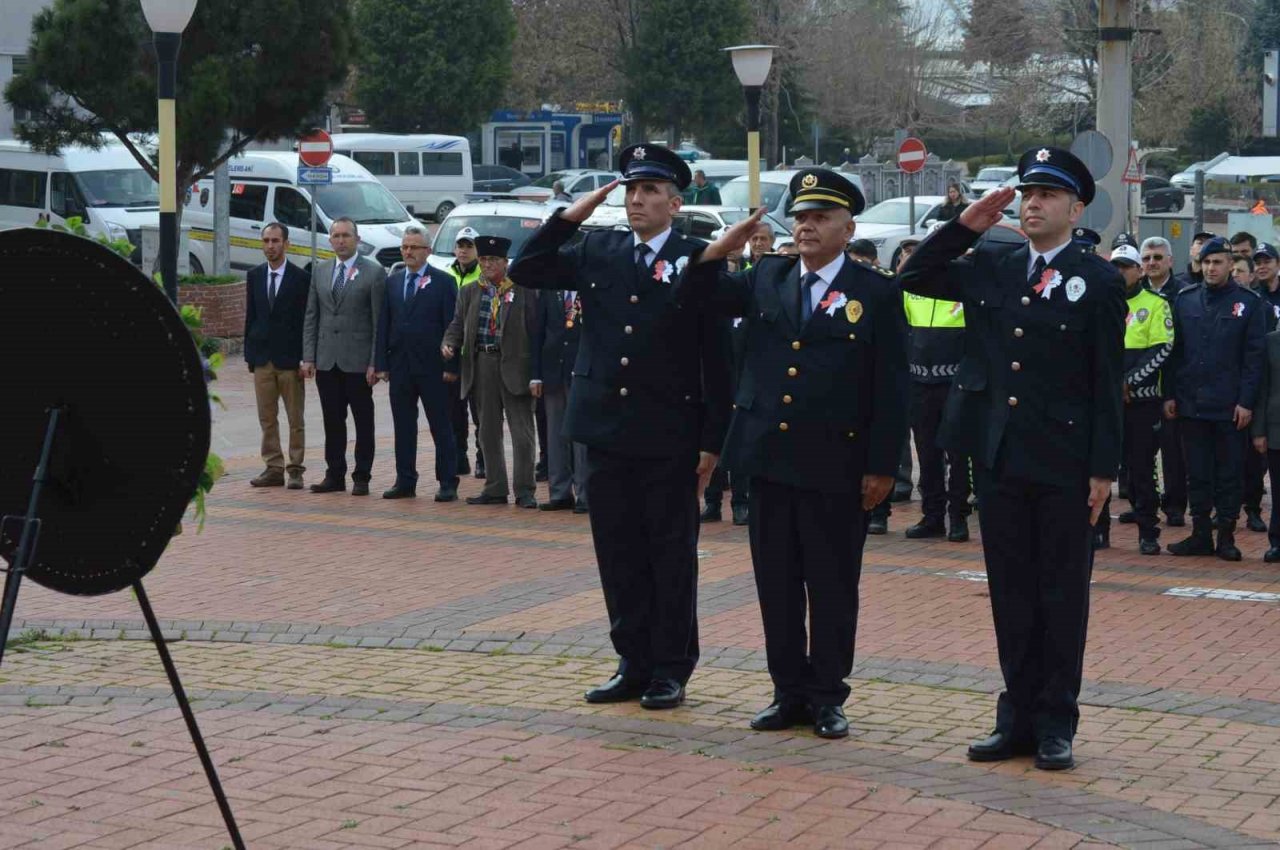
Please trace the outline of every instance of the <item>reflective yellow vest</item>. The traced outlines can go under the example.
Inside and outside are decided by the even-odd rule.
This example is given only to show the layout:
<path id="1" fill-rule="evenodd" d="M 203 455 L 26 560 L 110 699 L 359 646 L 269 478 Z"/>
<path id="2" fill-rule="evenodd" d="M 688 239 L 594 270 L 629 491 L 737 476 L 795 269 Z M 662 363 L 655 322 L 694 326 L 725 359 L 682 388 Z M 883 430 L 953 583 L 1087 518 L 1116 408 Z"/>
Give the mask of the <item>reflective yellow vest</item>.
<path id="1" fill-rule="evenodd" d="M 1172 351 L 1174 336 L 1171 306 L 1165 298 L 1145 287 L 1141 287 L 1126 300 L 1128 308 L 1125 323 L 1124 382 L 1128 385 L 1131 399 L 1160 399 L 1160 370 Z"/>

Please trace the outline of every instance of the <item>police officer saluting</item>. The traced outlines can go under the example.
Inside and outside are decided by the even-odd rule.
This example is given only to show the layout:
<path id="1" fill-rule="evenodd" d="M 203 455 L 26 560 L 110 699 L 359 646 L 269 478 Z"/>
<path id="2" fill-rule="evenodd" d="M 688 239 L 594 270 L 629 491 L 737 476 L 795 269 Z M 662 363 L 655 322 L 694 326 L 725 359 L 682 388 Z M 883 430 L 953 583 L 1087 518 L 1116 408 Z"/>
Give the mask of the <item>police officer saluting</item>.
<path id="1" fill-rule="evenodd" d="M 749 516 L 751 550 L 764 627 L 768 666 L 775 687 L 774 702 L 750 722 L 756 730 L 779 730 L 810 721 L 819 737 L 838 738 L 849 734 L 842 707 L 851 689 L 843 682 L 852 670 L 867 510 L 888 497 L 907 429 L 907 333 L 901 294 L 890 273 L 847 259 L 843 253 L 865 202 L 856 185 L 827 168 L 797 172 L 790 185 L 798 256 L 765 255 L 744 273 L 728 274 L 721 262 L 748 239 L 763 211 L 737 224 L 703 252 L 680 283 L 680 297 L 687 305 L 707 303 L 724 315 L 749 317 L 743 366 L 724 454 L 725 465 L 750 477 Z M 805 636 L 806 595 L 811 634 Z"/>
<path id="2" fill-rule="evenodd" d="M 1007 689 L 999 696 L 994 733 L 968 748 L 972 761 L 996 761 L 1034 752 L 1038 769 L 1072 768 L 1072 742 L 1077 726 L 1092 560 L 1092 530 L 1108 498 L 1121 454 L 1124 303 L 1122 280 L 1114 267 L 1073 241 L 1072 230 L 1095 193 L 1095 182 L 1082 162 L 1065 150 L 1043 147 L 1027 151 L 1018 164 L 1021 226 L 1031 243 L 1018 247 L 978 241 L 981 234 L 999 221 L 1015 190 L 991 191 L 921 243 L 900 272 L 900 283 L 907 292 L 965 303 L 966 342 L 940 436 L 944 448 L 972 455 L 980 503 L 980 522 L 1000 661 Z"/>
<path id="3" fill-rule="evenodd" d="M 1259 393 L 1268 323 L 1272 314 L 1268 302 L 1232 281 L 1232 255 L 1228 241 L 1216 236 L 1200 246 L 1199 263 L 1204 281 L 1184 288 L 1173 299 L 1175 342 L 1164 380 L 1165 416 L 1179 419 L 1187 463 L 1189 503 L 1194 525 L 1191 536 L 1168 547 L 1174 555 L 1214 555 L 1226 561 L 1242 560 L 1233 538 L 1241 506 L 1246 434 Z M 1210 515 L 1215 509 L 1218 535 L 1215 547 Z"/>
<path id="4" fill-rule="evenodd" d="M 699 245 L 672 231 L 671 222 L 690 179 L 689 167 L 672 152 L 658 145 L 638 145 L 623 150 L 620 160 L 631 232 L 597 231 L 568 246 L 581 224 L 616 185 L 615 181 L 554 214 L 528 242 L 509 274 L 522 287 L 579 292 L 581 335 L 563 426 L 565 438 L 585 444 L 591 527 L 619 666 L 615 677 L 586 693 L 587 702 L 615 702 L 639 698 L 644 708 L 663 709 L 679 706 L 699 654 L 696 619 L 698 496 L 716 464 L 730 412 L 727 322 L 691 307 L 682 309 L 673 301 L 673 285 Z"/>

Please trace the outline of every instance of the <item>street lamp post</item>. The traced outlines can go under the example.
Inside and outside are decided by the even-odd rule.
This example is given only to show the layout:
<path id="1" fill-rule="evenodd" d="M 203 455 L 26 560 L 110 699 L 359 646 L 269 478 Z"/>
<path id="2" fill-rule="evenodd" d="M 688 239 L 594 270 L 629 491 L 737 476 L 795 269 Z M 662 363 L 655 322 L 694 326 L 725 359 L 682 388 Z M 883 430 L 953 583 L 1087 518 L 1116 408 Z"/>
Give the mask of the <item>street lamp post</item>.
<path id="1" fill-rule="evenodd" d="M 158 164 L 159 196 L 160 269 L 165 292 L 173 303 L 177 303 L 178 230 L 177 224 L 176 153 L 176 125 L 175 121 L 177 65 L 182 33 L 191 19 L 198 0 L 140 0 L 143 12 L 152 31 L 157 61 L 159 158 Z"/>
<path id="2" fill-rule="evenodd" d="M 744 90 L 747 107 L 749 199 L 749 207 L 753 210 L 760 206 L 760 138 L 759 127 L 760 119 L 759 108 L 762 89 L 769 72 L 775 45 L 742 45 L 723 49 L 731 55 L 735 72 Z"/>

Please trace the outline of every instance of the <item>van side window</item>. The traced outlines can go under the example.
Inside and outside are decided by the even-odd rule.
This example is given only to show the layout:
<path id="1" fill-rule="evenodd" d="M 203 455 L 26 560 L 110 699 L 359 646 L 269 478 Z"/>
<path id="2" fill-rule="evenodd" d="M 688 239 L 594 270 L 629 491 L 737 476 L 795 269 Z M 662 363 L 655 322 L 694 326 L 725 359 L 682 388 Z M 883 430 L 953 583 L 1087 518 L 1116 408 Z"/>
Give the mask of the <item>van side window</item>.
<path id="1" fill-rule="evenodd" d="M 402 152 L 398 154 L 399 173 L 402 176 L 416 176 L 420 174 L 419 163 L 419 156 L 418 152 Z"/>
<path id="2" fill-rule="evenodd" d="M 463 175 L 462 152 L 423 152 L 422 155 L 423 175 Z"/>
<path id="3" fill-rule="evenodd" d="M 311 223 L 311 209 L 309 201 L 297 190 L 287 187 L 277 186 L 274 199 L 273 212 L 274 219 L 284 224 L 288 227 L 308 231 Z M 322 224 L 317 218 L 317 228 L 323 228 Z"/>
<path id="4" fill-rule="evenodd" d="M 59 217 L 66 218 L 73 216 L 83 216 L 86 211 L 86 205 L 75 182 L 69 173 L 63 172 L 53 172 L 50 176 L 50 211 Z"/>
<path id="5" fill-rule="evenodd" d="M 356 162 L 366 168 L 375 176 L 395 176 L 395 153 L 388 152 L 353 151 L 351 155 Z"/>
<path id="6" fill-rule="evenodd" d="M 267 186 L 239 183 L 233 183 L 229 205 L 230 217 L 258 221 L 262 221 L 265 215 Z"/>
<path id="7" fill-rule="evenodd" d="M 0 205 L 34 208 L 43 210 L 45 206 L 46 189 L 45 182 L 47 172 L 0 168 Z"/>

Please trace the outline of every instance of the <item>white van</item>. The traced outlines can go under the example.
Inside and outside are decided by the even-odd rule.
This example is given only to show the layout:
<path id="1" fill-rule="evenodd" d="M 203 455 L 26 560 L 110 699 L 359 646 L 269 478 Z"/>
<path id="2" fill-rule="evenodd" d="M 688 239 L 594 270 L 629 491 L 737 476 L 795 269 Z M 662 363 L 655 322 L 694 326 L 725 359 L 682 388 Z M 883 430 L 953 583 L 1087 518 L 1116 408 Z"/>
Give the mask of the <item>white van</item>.
<path id="1" fill-rule="evenodd" d="M 391 190 L 398 200 L 417 217 L 432 217 L 439 223 L 473 191 L 473 171 L 468 139 L 463 137 L 431 134 L 397 135 L 373 133 L 343 133 L 332 136 L 335 153 L 349 157 L 362 166 Z"/>
<path id="2" fill-rule="evenodd" d="M 290 228 L 290 259 L 304 268 L 310 260 L 311 198 L 317 198 L 317 255 L 320 260 L 334 257 L 327 238 L 328 228 L 337 217 L 349 217 L 359 226 L 359 254 L 376 258 L 386 268 L 401 260 L 399 247 L 405 226 L 419 224 L 394 196 L 365 169 L 345 156 L 333 155 L 328 166 L 333 169 L 333 184 L 325 186 L 299 186 L 297 182 L 298 154 L 288 152 L 257 152 L 241 154 L 227 162 L 231 185 L 230 208 L 230 262 L 234 269 L 249 269 L 264 261 L 261 246 L 261 228 L 276 220 Z M 212 269 L 213 217 L 213 182 L 212 177 L 201 180 L 188 194 L 182 222 L 191 227 L 192 274 Z"/>
<path id="3" fill-rule="evenodd" d="M 99 150 L 72 146 L 53 156 L 35 151 L 27 144 L 13 140 L 2 140 L 0 144 L 0 228 L 31 226 L 43 219 L 53 224 L 64 224 L 69 217 L 80 216 L 89 234 L 130 240 L 138 250 L 134 258 L 140 260 L 141 230 L 143 225 L 158 225 L 158 185 L 120 142 L 109 143 Z"/>

